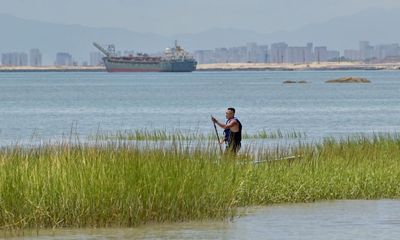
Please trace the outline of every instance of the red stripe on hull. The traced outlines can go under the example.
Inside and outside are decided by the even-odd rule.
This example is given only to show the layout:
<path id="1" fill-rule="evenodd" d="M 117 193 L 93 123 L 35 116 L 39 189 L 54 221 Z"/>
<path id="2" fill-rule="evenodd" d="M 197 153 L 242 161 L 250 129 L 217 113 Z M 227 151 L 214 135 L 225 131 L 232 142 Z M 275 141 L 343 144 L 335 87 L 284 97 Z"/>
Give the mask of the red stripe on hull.
<path id="1" fill-rule="evenodd" d="M 133 69 L 135 68 L 129 69 L 124 69 L 115 68 L 111 69 L 107 69 L 108 72 L 161 72 L 161 70 L 159 69 Z"/>

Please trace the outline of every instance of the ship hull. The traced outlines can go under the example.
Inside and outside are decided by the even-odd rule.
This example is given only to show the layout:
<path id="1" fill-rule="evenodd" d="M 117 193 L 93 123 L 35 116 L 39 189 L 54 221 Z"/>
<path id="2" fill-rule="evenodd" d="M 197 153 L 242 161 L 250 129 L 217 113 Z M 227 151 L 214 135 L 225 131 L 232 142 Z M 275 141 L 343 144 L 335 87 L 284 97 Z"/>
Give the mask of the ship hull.
<path id="1" fill-rule="evenodd" d="M 169 61 L 162 61 L 161 63 L 161 67 L 163 72 L 191 72 L 196 70 L 197 61 L 183 61 L 171 60 Z"/>
<path id="2" fill-rule="evenodd" d="M 104 58 L 104 63 L 107 71 L 110 72 L 193 72 L 196 68 L 197 62 L 193 60 L 186 60 L 182 61 L 174 60 L 164 60 L 157 62 L 143 62 L 127 61 L 123 61 L 113 60 L 108 58 Z"/>

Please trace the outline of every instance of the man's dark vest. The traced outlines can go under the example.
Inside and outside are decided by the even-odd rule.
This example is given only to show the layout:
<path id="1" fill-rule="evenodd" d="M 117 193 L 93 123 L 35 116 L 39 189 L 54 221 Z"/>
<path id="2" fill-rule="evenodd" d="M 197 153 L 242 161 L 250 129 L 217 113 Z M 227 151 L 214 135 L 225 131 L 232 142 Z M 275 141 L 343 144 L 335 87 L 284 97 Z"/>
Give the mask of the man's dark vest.
<path id="1" fill-rule="evenodd" d="M 238 122 L 239 126 L 239 131 L 237 132 L 233 132 L 229 129 L 225 129 L 224 132 L 224 140 L 227 144 L 228 146 L 232 144 L 233 145 L 235 145 L 240 144 L 240 143 L 242 139 L 242 125 L 240 121 L 236 118 L 232 118 L 234 119 Z M 232 119 L 226 121 L 226 124 L 228 124 Z"/>

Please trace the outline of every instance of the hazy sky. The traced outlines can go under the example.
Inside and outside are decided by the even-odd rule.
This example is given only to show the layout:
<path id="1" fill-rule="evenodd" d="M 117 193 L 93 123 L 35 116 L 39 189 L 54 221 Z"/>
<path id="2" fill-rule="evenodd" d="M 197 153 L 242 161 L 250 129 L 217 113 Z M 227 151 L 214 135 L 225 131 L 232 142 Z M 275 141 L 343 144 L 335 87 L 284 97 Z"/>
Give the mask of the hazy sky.
<path id="1" fill-rule="evenodd" d="M 7 13 L 19 17 L 57 23 L 76 24 L 97 27 L 119 27 L 138 32 L 152 32 L 171 36 L 180 33 L 189 33 L 198 32 L 213 28 L 236 28 L 252 30 L 263 33 L 285 30 L 292 30 L 310 23 L 325 21 L 338 16 L 349 15 L 370 8 L 389 8 L 400 7 L 400 0 L 273 0 L 151 0 L 0 0 L 0 13 Z"/>

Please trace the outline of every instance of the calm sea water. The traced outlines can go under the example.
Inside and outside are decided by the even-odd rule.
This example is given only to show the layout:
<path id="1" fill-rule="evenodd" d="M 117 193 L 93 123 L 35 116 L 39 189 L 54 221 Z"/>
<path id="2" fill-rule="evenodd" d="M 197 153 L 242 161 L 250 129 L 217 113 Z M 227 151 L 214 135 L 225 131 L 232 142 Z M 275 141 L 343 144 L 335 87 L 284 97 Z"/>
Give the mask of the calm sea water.
<path id="1" fill-rule="evenodd" d="M 162 129 L 197 130 L 208 133 L 213 131 L 209 118 L 211 113 L 220 119 L 224 119 L 224 110 L 231 105 L 237 109 L 237 115 L 243 123 L 245 132 L 252 133 L 264 129 L 271 131 L 280 130 L 290 132 L 294 131 L 306 133 L 308 138 L 315 139 L 328 136 L 346 136 L 355 133 L 388 132 L 400 132 L 400 71 L 339 71 L 263 72 L 218 72 L 118 74 L 100 73 L 0 73 L 0 146 L 27 141 L 33 138 L 48 139 L 60 139 L 64 133 L 68 135 L 73 124 L 82 138 L 98 131 L 111 131 L 141 129 Z M 356 76 L 365 77 L 371 80 L 372 84 L 328 84 L 324 81 L 345 76 Z M 281 84 L 286 80 L 306 80 L 308 84 Z"/>
<path id="2" fill-rule="evenodd" d="M 400 233 L 400 201 L 380 200 L 378 201 L 339 201 L 305 204 L 298 204 L 276 205 L 268 207 L 247 209 L 246 214 L 232 221 L 208 222 L 192 222 L 171 224 L 153 225 L 129 229 L 92 229 L 41 231 L 33 236 L 28 232 L 23 239 L 30 240 L 36 239 L 40 240 L 49 239 L 91 240 L 96 239 L 253 239 L 298 240 L 320 239 L 325 240 L 348 240 L 399 239 Z M 16 239 L 9 236 L 4 236 L 10 239 Z"/>

